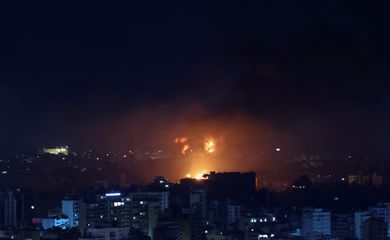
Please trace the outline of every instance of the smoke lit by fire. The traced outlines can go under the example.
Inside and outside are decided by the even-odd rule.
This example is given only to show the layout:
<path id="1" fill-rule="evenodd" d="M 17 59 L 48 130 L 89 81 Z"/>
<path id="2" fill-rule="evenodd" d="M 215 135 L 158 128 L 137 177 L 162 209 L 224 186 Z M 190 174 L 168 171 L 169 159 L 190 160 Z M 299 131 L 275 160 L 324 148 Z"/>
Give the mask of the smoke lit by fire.
<path id="1" fill-rule="evenodd" d="M 174 141 L 176 144 L 183 143 L 187 142 L 188 138 L 186 137 L 178 137 L 177 138 L 176 137 Z"/>
<path id="2" fill-rule="evenodd" d="M 267 147 L 275 148 L 273 136 L 275 132 L 269 125 L 239 114 L 227 117 L 219 116 L 214 118 L 204 117 L 197 117 L 202 114 L 197 112 L 195 107 L 183 110 L 159 109 L 153 108 L 149 110 L 145 109 L 141 112 L 132 113 L 128 118 L 107 122 L 91 127 L 97 138 L 104 139 L 106 148 L 124 147 L 131 146 L 139 152 L 133 157 L 137 159 L 132 163 L 128 157 L 125 163 L 130 170 L 132 178 L 138 181 L 148 181 L 160 173 L 174 181 L 184 177 L 188 173 L 194 178 L 205 170 L 207 174 L 211 171 L 240 171 L 268 169 L 272 162 L 266 161 L 260 151 L 266 151 Z M 155 150 L 162 150 L 157 160 L 144 157 L 141 153 Z M 94 129 L 101 129 L 101 133 Z M 145 126 L 146 122 L 151 124 Z M 112 127 L 106 129 L 108 125 Z M 278 146 L 283 145 L 278 142 Z"/>

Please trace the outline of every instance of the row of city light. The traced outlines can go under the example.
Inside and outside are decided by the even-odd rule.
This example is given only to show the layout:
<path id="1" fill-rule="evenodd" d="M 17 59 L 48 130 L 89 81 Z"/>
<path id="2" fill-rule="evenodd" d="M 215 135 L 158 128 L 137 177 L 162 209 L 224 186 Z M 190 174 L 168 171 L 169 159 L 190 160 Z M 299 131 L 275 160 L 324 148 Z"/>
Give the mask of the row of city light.
<path id="1" fill-rule="evenodd" d="M 265 234 L 259 234 L 258 237 L 258 239 L 265 238 L 266 238 L 266 239 L 275 237 L 275 234 L 269 234 L 271 235 Z M 208 230 L 203 231 L 206 233 L 204 234 L 208 234 L 209 233 Z M 218 233 L 221 235 L 223 235 L 223 232 Z M 253 231 L 253 229 L 250 230 Z"/>
<path id="2" fill-rule="evenodd" d="M 115 202 L 113 203 L 114 207 L 123 206 L 124 204 L 124 202 Z"/>
<path id="3" fill-rule="evenodd" d="M 293 185 L 292 188 L 301 189 L 305 189 L 306 187 L 307 186 Z"/>
<path id="4" fill-rule="evenodd" d="M 268 218 L 261 219 L 261 218 L 257 220 L 258 219 L 253 218 L 249 221 L 252 223 L 257 223 L 258 220 L 260 223 L 265 222 L 269 221 L 266 219 Z M 274 217 L 272 217 L 272 222 L 275 222 L 276 220 L 276 218 Z"/>
<path id="5" fill-rule="evenodd" d="M 273 238 L 274 237 L 276 236 L 274 234 L 270 234 L 270 236 L 268 234 L 259 234 L 258 237 L 258 239 L 264 238 L 268 239 L 269 237 Z"/>

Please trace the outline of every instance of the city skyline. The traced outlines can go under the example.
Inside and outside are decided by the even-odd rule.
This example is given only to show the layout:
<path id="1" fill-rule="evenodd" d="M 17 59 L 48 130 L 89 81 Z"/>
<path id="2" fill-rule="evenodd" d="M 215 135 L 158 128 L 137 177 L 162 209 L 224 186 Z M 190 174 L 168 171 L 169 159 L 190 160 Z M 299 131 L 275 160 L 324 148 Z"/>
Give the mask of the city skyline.
<path id="1" fill-rule="evenodd" d="M 266 240 L 390 240 L 390 234 L 390 2 L 362 0 L 290 1 L 209 1 L 197 1 L 57 2 L 1 3 L 0 30 L 0 240 Z"/>

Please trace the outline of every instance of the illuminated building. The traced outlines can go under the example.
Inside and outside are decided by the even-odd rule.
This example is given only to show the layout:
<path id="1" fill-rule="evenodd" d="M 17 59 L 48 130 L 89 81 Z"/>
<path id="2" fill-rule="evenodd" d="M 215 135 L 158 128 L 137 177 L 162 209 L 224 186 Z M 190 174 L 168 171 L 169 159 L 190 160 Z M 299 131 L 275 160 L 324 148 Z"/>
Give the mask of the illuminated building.
<path id="1" fill-rule="evenodd" d="M 85 227 L 85 206 L 83 201 L 81 200 L 75 200 L 65 199 L 67 200 L 62 200 L 62 214 L 68 218 L 69 222 L 69 227 L 72 228 L 80 227 L 83 228 Z"/>
<path id="2" fill-rule="evenodd" d="M 320 208 L 308 208 L 304 210 L 302 217 L 302 222 L 303 224 L 302 229 L 302 233 L 306 240 L 315 240 L 320 239 L 324 237 L 329 237 L 331 234 L 331 213 Z"/>
<path id="3" fill-rule="evenodd" d="M 45 231 L 46 230 L 56 227 L 63 229 L 63 230 L 69 228 L 70 226 L 69 224 L 70 222 L 68 218 L 45 218 L 43 219 L 42 220 L 42 227 Z"/>
<path id="4" fill-rule="evenodd" d="M 362 224 L 363 222 L 371 217 L 369 212 L 367 211 L 358 211 L 360 212 L 355 212 L 354 215 L 355 233 L 355 238 L 359 240 L 362 239 Z"/>
<path id="5" fill-rule="evenodd" d="M 132 201 L 133 219 L 132 218 L 133 224 L 131 225 L 135 228 L 141 230 L 145 234 L 153 239 L 153 231 L 156 226 L 159 215 L 166 211 L 169 206 L 169 192 L 164 191 L 162 192 L 138 192 L 130 193 L 130 197 Z"/>
<path id="6" fill-rule="evenodd" d="M 69 153 L 69 149 L 68 146 L 59 146 L 61 147 L 49 148 L 44 148 L 43 147 L 42 152 L 46 154 L 57 155 L 61 154 L 66 155 L 70 154 Z"/>
<path id="7" fill-rule="evenodd" d="M 348 175 L 348 183 L 351 185 L 355 185 L 363 186 L 367 185 L 370 181 L 370 176 L 368 175 L 364 175 L 361 173 L 360 173 L 356 175 Z"/>
<path id="8" fill-rule="evenodd" d="M 276 233 L 280 232 L 280 225 L 277 220 L 274 214 L 260 212 L 256 209 L 247 209 L 242 212 L 240 217 L 233 223 L 238 222 L 238 228 L 245 233 L 245 239 L 251 240 L 255 240 L 263 238 L 267 239 L 268 238 L 275 238 Z"/>
<path id="9" fill-rule="evenodd" d="M 162 211 L 168 209 L 169 205 L 169 192 L 167 191 L 161 191 L 157 192 L 136 192 L 130 193 L 130 194 L 132 201 L 137 202 L 142 202 L 140 201 L 148 202 L 152 202 L 156 203 L 156 206 L 157 210 Z"/>
<path id="10" fill-rule="evenodd" d="M 86 204 L 86 218 L 87 228 L 109 228 L 114 226 L 119 227 L 127 227 L 131 226 L 132 220 L 132 209 L 131 202 L 130 198 L 126 196 L 122 196 L 118 191 L 117 193 L 107 193 L 103 195 L 98 195 L 94 202 Z"/>

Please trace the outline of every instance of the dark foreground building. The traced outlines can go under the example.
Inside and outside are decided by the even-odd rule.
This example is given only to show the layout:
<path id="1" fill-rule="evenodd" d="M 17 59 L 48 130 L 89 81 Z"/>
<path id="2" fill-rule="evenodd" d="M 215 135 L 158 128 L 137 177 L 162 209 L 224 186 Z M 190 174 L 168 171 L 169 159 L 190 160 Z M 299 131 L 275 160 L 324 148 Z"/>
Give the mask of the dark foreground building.
<path id="1" fill-rule="evenodd" d="M 220 173 L 214 172 L 210 172 L 210 174 L 208 177 L 208 189 L 210 193 L 210 198 L 216 198 L 223 199 L 221 198 L 242 199 L 247 199 L 252 197 L 256 191 L 256 172 L 224 172 Z"/>

